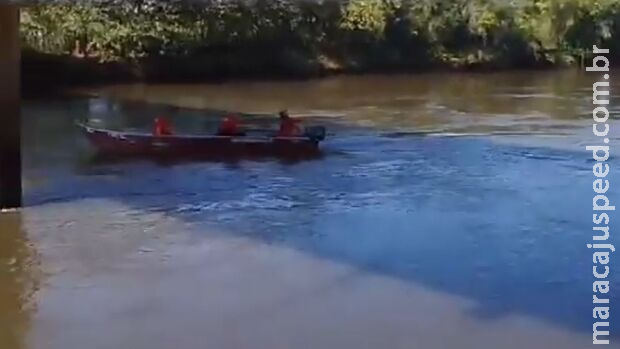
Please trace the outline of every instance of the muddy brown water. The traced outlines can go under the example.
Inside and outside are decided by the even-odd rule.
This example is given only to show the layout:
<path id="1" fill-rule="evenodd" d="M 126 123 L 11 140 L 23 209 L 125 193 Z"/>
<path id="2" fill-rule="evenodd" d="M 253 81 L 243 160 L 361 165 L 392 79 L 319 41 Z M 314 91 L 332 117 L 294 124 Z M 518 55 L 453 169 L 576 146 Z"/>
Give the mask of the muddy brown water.
<path id="1" fill-rule="evenodd" d="M 0 349 L 113 348 L 414 348 L 586 348 L 592 339 L 592 256 L 586 245 L 591 239 L 592 164 L 584 146 L 598 142 L 591 131 L 591 94 L 596 76 L 573 71 L 482 74 L 427 74 L 408 76 L 337 77 L 303 82 L 245 82 L 205 85 L 151 85 L 107 86 L 78 91 L 72 99 L 28 101 L 24 104 L 24 178 L 26 209 L 0 218 Z M 179 132 L 208 132 L 225 111 L 243 112 L 249 123 L 270 127 L 272 114 L 283 107 L 303 118 L 306 124 L 324 124 L 331 130 L 320 159 L 293 162 L 274 159 L 236 159 L 225 162 L 158 163 L 151 161 L 99 162 L 73 125 L 74 120 L 87 117 L 114 128 L 148 128 L 154 115 L 169 115 Z M 620 103 L 617 83 L 612 83 L 610 146 L 618 150 Z M 609 198 L 618 204 L 619 167 L 612 154 Z M 620 266 L 612 254 L 610 264 L 612 308 L 619 283 L 613 271 Z M 616 215 L 611 215 L 611 243 L 619 243 L 613 228 Z M 102 109 L 96 100 L 85 96 L 98 95 L 107 102 Z M 620 329 L 611 317 L 612 332 Z"/>

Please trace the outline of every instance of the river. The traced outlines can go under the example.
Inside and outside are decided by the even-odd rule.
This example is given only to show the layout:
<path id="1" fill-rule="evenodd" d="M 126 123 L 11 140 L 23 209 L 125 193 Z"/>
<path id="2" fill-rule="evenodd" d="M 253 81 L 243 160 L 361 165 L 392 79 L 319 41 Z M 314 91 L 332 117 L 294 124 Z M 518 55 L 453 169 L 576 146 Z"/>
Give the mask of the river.
<path id="1" fill-rule="evenodd" d="M 479 74 L 436 74 L 342 77 L 296 82 L 231 82 L 219 84 L 106 86 L 72 91 L 68 98 L 24 102 L 24 179 L 26 208 L 22 212 L 0 215 L 0 347 L 6 349 L 125 348 L 499 348 L 587 348 L 592 341 L 592 251 L 585 247 L 592 239 L 592 161 L 584 146 L 599 142 L 592 133 L 592 84 L 598 76 L 572 71 Z M 179 132 L 204 132 L 223 111 L 242 112 L 253 123 L 269 123 L 267 115 L 285 107 L 309 124 L 324 124 L 330 130 L 320 159 L 293 162 L 274 159 L 165 163 L 146 161 L 98 162 L 72 122 L 89 115 L 94 94 L 116 106 L 89 116 L 112 127 L 147 127 L 154 115 L 169 115 Z M 610 149 L 620 149 L 620 84 L 612 83 Z M 620 321 L 615 318 L 620 260 L 611 254 L 611 332 L 620 333 Z M 609 193 L 612 204 L 619 204 L 620 167 L 612 154 Z M 612 213 L 610 243 L 620 246 Z"/>

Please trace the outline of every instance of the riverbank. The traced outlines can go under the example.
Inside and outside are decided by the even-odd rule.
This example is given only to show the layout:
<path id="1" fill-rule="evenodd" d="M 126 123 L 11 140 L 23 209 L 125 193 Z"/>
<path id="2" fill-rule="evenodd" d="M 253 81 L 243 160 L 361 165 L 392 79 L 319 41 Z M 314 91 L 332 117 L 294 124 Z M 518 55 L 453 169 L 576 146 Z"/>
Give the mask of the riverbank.
<path id="1" fill-rule="evenodd" d="M 177 82 L 264 78 L 309 78 L 341 73 L 412 72 L 449 69 L 456 70 L 477 70 L 524 69 L 584 64 L 593 44 L 609 49 L 612 56 L 620 57 L 620 3 L 602 0 L 595 4 L 579 1 L 525 0 L 508 4 L 484 0 L 416 2 L 401 0 L 369 0 L 302 2 L 283 1 L 240 1 L 161 4 L 139 1 L 127 1 L 121 6 L 35 6 L 22 10 L 21 31 L 24 53 L 25 87 L 85 84 L 138 81 L 157 82 Z"/>
<path id="2" fill-rule="evenodd" d="M 156 57 L 138 61 L 125 61 L 101 62 L 94 58 L 85 58 L 68 55 L 54 55 L 26 50 L 22 54 L 22 90 L 26 96 L 38 96 L 60 91 L 66 88 L 123 83 L 209 83 L 236 80 L 246 81 L 267 80 L 301 80 L 321 78 L 337 75 L 391 74 L 413 74 L 435 72 L 496 72 L 512 70 L 546 70 L 570 68 L 570 65 L 558 64 L 543 60 L 530 62 L 522 66 L 516 67 L 495 62 L 481 62 L 472 58 L 473 56 L 457 58 L 450 62 L 411 62 L 400 59 L 389 61 L 377 61 L 321 55 L 314 57 L 305 57 L 295 51 L 254 54 L 242 51 L 232 52 L 214 52 L 207 55 L 195 57 Z M 249 56 L 253 57 L 250 63 L 246 60 Z"/>

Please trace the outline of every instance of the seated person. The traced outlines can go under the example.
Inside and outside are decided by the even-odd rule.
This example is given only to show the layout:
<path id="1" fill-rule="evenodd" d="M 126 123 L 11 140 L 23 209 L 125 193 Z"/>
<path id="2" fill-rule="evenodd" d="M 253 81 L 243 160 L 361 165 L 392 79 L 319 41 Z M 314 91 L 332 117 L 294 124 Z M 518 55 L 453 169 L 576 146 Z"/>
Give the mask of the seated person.
<path id="1" fill-rule="evenodd" d="M 239 119 L 234 115 L 228 115 L 220 124 L 217 134 L 223 136 L 237 136 L 244 135 L 244 133 L 241 129 Z"/>
<path id="2" fill-rule="evenodd" d="M 280 126 L 279 131 L 277 134 L 278 137 L 295 137 L 303 135 L 302 127 L 299 126 L 300 121 L 292 118 L 290 116 L 286 110 L 282 110 L 284 111 L 279 112 L 280 122 Z"/>
<path id="3" fill-rule="evenodd" d="M 154 122 L 154 126 L 153 133 L 156 136 L 168 136 L 173 134 L 172 129 L 171 123 L 164 117 L 157 117 Z"/>

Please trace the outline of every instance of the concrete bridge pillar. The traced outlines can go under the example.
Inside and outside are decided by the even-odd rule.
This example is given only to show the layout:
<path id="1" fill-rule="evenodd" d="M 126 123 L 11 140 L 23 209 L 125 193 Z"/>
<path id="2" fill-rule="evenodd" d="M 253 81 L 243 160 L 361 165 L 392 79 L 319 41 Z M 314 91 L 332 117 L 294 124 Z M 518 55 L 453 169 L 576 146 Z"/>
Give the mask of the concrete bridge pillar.
<path id="1" fill-rule="evenodd" d="M 19 22 L 19 7 L 14 5 L 0 5 L 0 209 L 19 208 L 22 204 L 21 159 L 21 139 L 20 100 L 20 57 Z"/>

